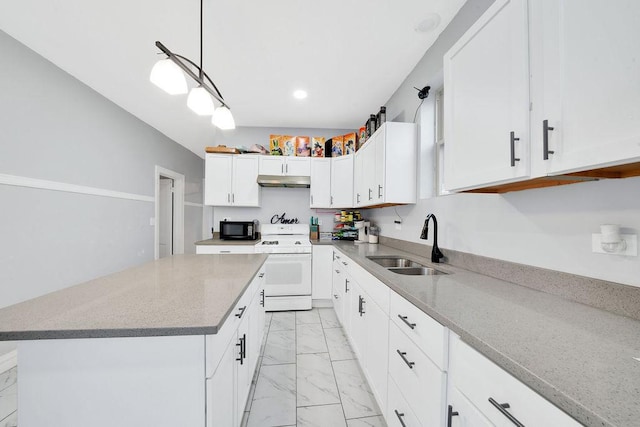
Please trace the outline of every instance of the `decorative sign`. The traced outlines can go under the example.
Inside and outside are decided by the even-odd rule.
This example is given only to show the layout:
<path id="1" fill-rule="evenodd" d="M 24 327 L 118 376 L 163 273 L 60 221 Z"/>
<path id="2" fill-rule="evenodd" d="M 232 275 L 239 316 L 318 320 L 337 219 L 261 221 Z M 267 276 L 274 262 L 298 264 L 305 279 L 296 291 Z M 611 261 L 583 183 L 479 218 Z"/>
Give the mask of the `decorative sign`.
<path id="1" fill-rule="evenodd" d="M 294 218 L 290 219 L 285 217 L 286 213 L 281 214 L 283 215 L 277 215 L 279 214 L 274 215 L 271 219 L 271 224 L 275 224 L 279 223 L 284 224 L 298 224 L 299 222 L 298 218 Z"/>

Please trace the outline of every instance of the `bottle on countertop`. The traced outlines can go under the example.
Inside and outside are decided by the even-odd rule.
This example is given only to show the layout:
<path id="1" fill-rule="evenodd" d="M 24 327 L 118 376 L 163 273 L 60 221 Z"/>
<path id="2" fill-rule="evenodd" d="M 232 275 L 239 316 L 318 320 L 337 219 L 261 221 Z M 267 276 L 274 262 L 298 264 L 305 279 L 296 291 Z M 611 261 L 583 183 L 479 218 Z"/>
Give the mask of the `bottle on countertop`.
<path id="1" fill-rule="evenodd" d="M 369 228 L 368 232 L 369 236 L 369 243 L 374 244 L 378 244 L 379 234 L 380 230 L 378 226 L 372 225 Z"/>

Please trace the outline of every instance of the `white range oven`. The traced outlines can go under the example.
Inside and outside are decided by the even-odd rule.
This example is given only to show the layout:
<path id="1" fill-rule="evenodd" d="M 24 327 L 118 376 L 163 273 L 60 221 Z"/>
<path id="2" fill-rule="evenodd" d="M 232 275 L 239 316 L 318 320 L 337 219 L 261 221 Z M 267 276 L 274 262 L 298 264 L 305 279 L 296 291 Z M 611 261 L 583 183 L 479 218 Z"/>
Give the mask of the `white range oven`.
<path id="1" fill-rule="evenodd" d="M 264 305 L 266 311 L 303 310 L 308 310 L 312 308 L 311 293 L 311 255 L 312 249 L 309 237 L 309 226 L 301 224 L 289 224 L 285 225 L 263 224 L 261 228 L 262 240 L 255 245 L 255 253 L 268 253 L 269 256 L 265 264 Z"/>

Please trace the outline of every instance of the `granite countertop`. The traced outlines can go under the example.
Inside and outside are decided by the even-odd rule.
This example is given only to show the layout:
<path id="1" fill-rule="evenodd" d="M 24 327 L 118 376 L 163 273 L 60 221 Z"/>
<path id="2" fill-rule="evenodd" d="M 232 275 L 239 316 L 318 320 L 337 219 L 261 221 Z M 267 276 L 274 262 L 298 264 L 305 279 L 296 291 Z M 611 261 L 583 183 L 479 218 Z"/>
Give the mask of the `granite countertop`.
<path id="1" fill-rule="evenodd" d="M 154 336 L 215 334 L 268 256 L 261 254 L 239 255 L 176 255 L 148 263 L 8 307 L 0 310 L 0 340 L 17 340 Z"/>
<path id="2" fill-rule="evenodd" d="M 640 358 L 640 322 L 539 291 L 444 264 L 432 264 L 426 258 L 381 245 L 360 244 L 333 242 L 335 247 L 409 301 L 457 334 L 466 342 L 524 383 L 582 423 L 588 426 L 640 426 L 640 361 L 633 358 Z M 369 255 L 400 255 L 451 274 L 428 276 L 406 276 L 392 273 L 365 257 Z"/>

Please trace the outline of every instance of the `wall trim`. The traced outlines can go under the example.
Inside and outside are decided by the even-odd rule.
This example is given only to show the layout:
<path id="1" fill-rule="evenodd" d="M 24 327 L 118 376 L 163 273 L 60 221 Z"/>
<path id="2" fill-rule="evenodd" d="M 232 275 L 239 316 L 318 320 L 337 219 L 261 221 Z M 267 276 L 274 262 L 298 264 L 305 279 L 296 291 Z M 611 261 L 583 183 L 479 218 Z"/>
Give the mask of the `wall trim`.
<path id="1" fill-rule="evenodd" d="M 17 366 L 17 348 L 8 353 L 0 355 L 0 373 L 6 372 L 16 366 Z"/>
<path id="2" fill-rule="evenodd" d="M 4 174 L 0 174 L 0 184 L 39 189 L 65 192 L 89 195 L 148 202 L 155 202 L 154 196 L 147 196 L 138 194 L 114 191 L 94 187 L 84 186 L 49 180 L 33 178 Z"/>

